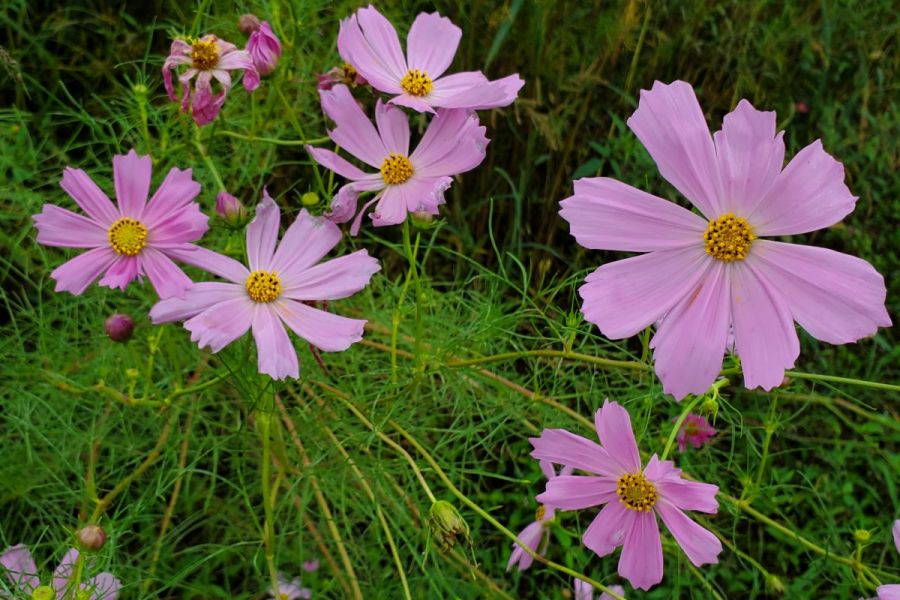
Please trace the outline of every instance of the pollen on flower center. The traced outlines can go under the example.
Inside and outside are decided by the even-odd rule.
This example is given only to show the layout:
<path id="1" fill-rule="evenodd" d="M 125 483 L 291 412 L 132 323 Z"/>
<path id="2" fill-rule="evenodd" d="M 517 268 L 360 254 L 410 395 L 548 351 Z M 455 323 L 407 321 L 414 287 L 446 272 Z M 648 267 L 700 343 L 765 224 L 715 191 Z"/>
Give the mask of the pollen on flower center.
<path id="1" fill-rule="evenodd" d="M 148 232 L 146 226 L 134 219 L 125 217 L 127 218 L 120 218 L 111 225 L 108 231 L 108 236 L 110 244 L 114 251 L 120 255 L 129 256 L 137 255 L 146 245 L 146 241 Z"/>
<path id="2" fill-rule="evenodd" d="M 642 473 L 637 473 L 633 474 L 624 474 L 617 481 L 617 489 L 616 493 L 620 501 L 629 509 L 642 512 L 649 512 L 656 502 L 658 497 L 656 487 L 644 477 Z"/>
<path id="3" fill-rule="evenodd" d="M 544 504 L 540 504 L 537 509 L 536 511 L 535 518 L 536 521 L 541 521 L 544 519 L 546 512 L 546 507 Z"/>
<path id="4" fill-rule="evenodd" d="M 388 157 L 385 158 L 381 166 L 380 171 L 383 179 L 386 184 L 393 185 L 400 184 L 412 177 L 414 170 L 411 162 L 406 156 L 392 152 Z"/>
<path id="5" fill-rule="evenodd" d="M 190 56 L 192 60 L 192 67 L 199 70 L 210 70 L 218 64 L 219 58 L 219 52 L 218 45 L 215 40 L 198 40 L 192 44 Z"/>
<path id="6" fill-rule="evenodd" d="M 731 262 L 745 259 L 752 243 L 756 237 L 746 219 L 738 217 L 731 213 L 727 213 L 710 222 L 703 236 L 706 253 L 713 257 L 726 262 Z"/>
<path id="7" fill-rule="evenodd" d="M 252 272 L 247 279 L 245 283 L 245 287 L 248 294 L 253 301 L 260 303 L 266 303 L 274 301 L 280 296 L 282 289 L 280 279 L 276 272 L 258 270 Z"/>
<path id="8" fill-rule="evenodd" d="M 428 95 L 431 92 L 433 85 L 431 78 L 425 72 L 418 69 L 410 69 L 401 81 L 401 85 L 404 91 L 411 95 L 420 97 Z"/>

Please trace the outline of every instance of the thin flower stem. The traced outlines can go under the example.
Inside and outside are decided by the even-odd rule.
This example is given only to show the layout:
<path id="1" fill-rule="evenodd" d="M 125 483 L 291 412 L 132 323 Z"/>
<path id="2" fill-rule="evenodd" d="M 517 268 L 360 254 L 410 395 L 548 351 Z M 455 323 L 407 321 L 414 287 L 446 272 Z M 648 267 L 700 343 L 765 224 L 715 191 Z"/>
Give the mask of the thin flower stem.
<path id="1" fill-rule="evenodd" d="M 761 455 L 754 483 L 754 491 L 759 490 L 769 453 L 772 438 L 776 428 L 775 412 L 779 395 L 777 393 L 773 395 L 769 410 L 765 424 L 765 436 Z"/>
<path id="2" fill-rule="evenodd" d="M 408 263 L 408 268 L 414 283 L 414 291 L 416 298 L 416 302 L 414 347 L 415 365 L 418 371 L 423 365 L 421 350 L 422 333 L 421 329 L 422 305 L 421 307 L 422 294 L 420 276 L 417 261 L 421 238 L 421 232 L 417 230 L 414 246 L 410 244 L 409 217 L 404 221 L 403 230 L 403 243 Z"/>
<path id="3" fill-rule="evenodd" d="M 785 376 L 792 378 L 845 384 L 889 391 L 900 392 L 900 385 L 836 376 L 830 375 L 800 372 L 798 371 L 785 371 Z"/>
<path id="4" fill-rule="evenodd" d="M 575 352 L 555 350 L 526 350 L 515 352 L 508 352 L 482 357 L 467 359 L 452 359 L 444 362 L 442 366 L 454 368 L 472 366 L 518 359 L 528 357 L 536 357 L 559 358 L 586 362 L 604 367 L 648 372 L 652 370 L 651 366 L 635 361 L 628 361 L 608 359 Z"/>
<path id="5" fill-rule="evenodd" d="M 306 140 L 287 140 L 275 138 L 264 137 L 247 135 L 236 132 L 224 130 L 215 131 L 215 135 L 225 136 L 246 141 L 267 143 L 275 145 L 288 146 L 300 146 L 322 144 L 331 140 L 327 137 L 314 138 Z"/>
<path id="6" fill-rule="evenodd" d="M 391 340 L 391 383 L 397 383 L 397 344 L 402 316 L 402 308 L 408 293 L 409 285 L 413 279 L 417 277 L 415 273 L 415 258 L 411 256 L 410 246 L 409 219 L 405 219 L 402 226 L 404 251 L 409 264 L 405 279 L 395 308 L 392 315 Z M 419 343 L 414 340 L 414 344 Z"/>
<path id="7" fill-rule="evenodd" d="M 226 188 L 222 179 L 215 165 L 207 153 L 201 141 L 200 134 L 200 126 L 194 126 L 194 137 L 193 144 L 197 150 L 207 167 L 217 186 L 219 192 L 225 192 Z"/>
<path id="8" fill-rule="evenodd" d="M 256 412 L 257 427 L 262 447 L 261 478 L 261 483 L 264 513 L 263 539 L 265 550 L 265 556 L 271 582 L 272 588 L 277 594 L 280 590 L 275 562 L 274 507 L 274 492 L 271 479 L 271 421 L 275 400 L 275 385 L 271 382 L 271 393 L 262 392 L 266 400 L 264 406 Z"/>

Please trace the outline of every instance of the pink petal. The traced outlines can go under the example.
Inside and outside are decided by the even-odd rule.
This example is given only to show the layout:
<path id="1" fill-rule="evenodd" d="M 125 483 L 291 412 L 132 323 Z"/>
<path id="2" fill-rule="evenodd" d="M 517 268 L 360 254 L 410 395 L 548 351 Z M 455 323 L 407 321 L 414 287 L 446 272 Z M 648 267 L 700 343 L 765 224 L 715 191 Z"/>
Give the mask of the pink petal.
<path id="1" fill-rule="evenodd" d="M 291 287 L 297 276 L 321 260 L 340 241 L 341 233 L 337 225 L 326 219 L 310 215 L 306 209 L 302 209 L 292 224 L 286 231 L 270 263 L 270 269 L 278 273 L 282 280 L 283 288 Z M 320 300 L 325 298 L 314 298 Z"/>
<path id="2" fill-rule="evenodd" d="M 432 106 L 451 109 L 485 110 L 504 107 L 513 104 L 525 82 L 516 73 L 498 80 L 493 80 L 457 93 L 450 95 L 445 87 L 438 83 L 448 78 L 439 79 L 435 84 L 429 99 Z"/>
<path id="3" fill-rule="evenodd" d="M 539 466 L 546 479 L 550 480 L 557 476 L 555 469 L 552 462 L 545 460 L 539 460 Z"/>
<path id="4" fill-rule="evenodd" d="M 92 592 L 90 596 L 91 600 L 117 600 L 119 592 L 122 586 L 121 582 L 114 576 L 107 572 L 101 572 L 90 580 L 90 586 L 83 586 Z"/>
<path id="5" fill-rule="evenodd" d="M 208 221 L 209 217 L 201 211 L 199 203 L 192 202 L 173 212 L 169 212 L 164 218 L 158 220 L 153 227 L 148 227 L 147 244 L 151 246 L 192 242 L 200 239 L 209 229 Z"/>
<path id="6" fill-rule="evenodd" d="M 358 72 L 377 90 L 393 94 L 403 92 L 400 83 L 407 70 L 405 65 L 398 66 L 391 64 L 386 64 L 380 53 L 380 49 L 374 48 L 370 41 L 360 27 L 358 16 L 355 14 L 350 17 L 341 21 L 337 42 L 338 50 L 342 59 L 356 68 Z M 397 45 L 399 51 L 399 39 Z"/>
<path id="7" fill-rule="evenodd" d="M 289 377 L 295 378 L 299 377 L 299 367 L 297 355 L 285 329 L 278 317 L 277 309 L 273 306 L 265 306 L 256 310 L 252 323 L 252 330 L 257 348 L 259 372 L 268 375 L 274 379 L 279 380 Z"/>
<path id="8" fill-rule="evenodd" d="M 758 236 L 774 236 L 798 234 L 825 228 L 840 221 L 854 209 L 857 198 L 852 195 L 844 182 L 844 166 L 824 151 L 820 140 L 816 140 L 796 154 L 777 178 L 752 214 L 746 216 Z"/>
<path id="9" fill-rule="evenodd" d="M 315 147 L 307 145 L 305 147 L 313 159 L 319 164 L 343 177 L 352 180 L 356 180 L 364 178 L 367 174 L 330 150 Z"/>
<path id="10" fill-rule="evenodd" d="M 55 292 L 67 291 L 75 295 L 80 295 L 101 273 L 106 271 L 119 257 L 110 247 L 106 246 L 90 250 L 70 260 L 58 267 L 51 273 L 51 277 L 56 281 Z"/>
<path id="11" fill-rule="evenodd" d="M 134 280 L 141 274 L 141 265 L 139 256 L 117 256 L 109 268 L 99 282 L 99 286 L 123 290 Z"/>
<path id="12" fill-rule="evenodd" d="M 119 212 L 109 199 L 85 172 L 79 169 L 74 169 L 66 166 L 60 184 L 62 188 L 78 205 L 87 215 L 101 226 L 107 228 L 120 217 Z"/>
<path id="13" fill-rule="evenodd" d="M 580 579 L 575 578 L 573 587 L 574 591 L 574 600 L 594 600 L 594 589 L 592 585 Z"/>
<path id="14" fill-rule="evenodd" d="M 662 382 L 665 391 L 680 400 L 688 394 L 702 394 L 710 387 L 721 370 L 730 318 L 730 295 L 724 263 L 715 261 L 697 289 L 683 299 L 666 315 L 650 343 L 654 351 L 656 373 Z"/>
<path id="15" fill-rule="evenodd" d="M 363 329 L 366 321 L 348 318 L 310 307 L 302 303 L 287 299 L 279 301 L 277 306 L 278 314 L 288 327 L 299 336 L 321 350 L 328 352 L 343 351 L 362 339 Z"/>
<path id="16" fill-rule="evenodd" d="M 516 536 L 534 551 L 537 551 L 544 535 L 544 524 L 541 522 L 532 522 Z M 521 571 L 527 570 L 533 563 L 534 559 L 531 555 L 524 551 L 519 544 L 514 543 L 512 552 L 509 558 L 506 570 L 509 571 L 514 564 L 518 563 L 518 570 Z"/>
<path id="17" fill-rule="evenodd" d="M 390 104 L 383 103 L 379 98 L 376 104 L 375 112 L 377 128 L 385 149 L 389 152 L 409 156 L 409 150 L 410 132 L 408 118 L 402 110 Z"/>
<path id="18" fill-rule="evenodd" d="M 900 520 L 896 520 L 893 525 L 892 530 L 892 534 L 894 542 L 896 548 L 898 553 L 900 553 Z"/>
<path id="19" fill-rule="evenodd" d="M 177 244 L 160 248 L 162 252 L 172 258 L 193 266 L 198 267 L 208 272 L 243 286 L 250 274 L 249 270 L 242 264 L 234 259 L 193 244 Z"/>
<path id="20" fill-rule="evenodd" d="M 629 337 L 658 321 L 674 306 L 695 291 L 711 267 L 714 260 L 705 253 L 701 245 L 674 250 L 652 252 L 605 264 L 590 274 L 578 291 L 583 300 L 582 311 L 586 320 L 597 325 L 605 336 L 612 339 L 619 339 Z"/>
<path id="21" fill-rule="evenodd" d="M 43 245 L 79 248 L 89 248 L 109 246 L 108 230 L 104 228 L 91 219 L 51 204 L 44 204 L 41 213 L 32 217 L 38 230 L 37 241 Z"/>
<path id="22" fill-rule="evenodd" d="M 409 108 L 417 112 L 424 113 L 434 113 L 435 109 L 431 106 L 427 100 L 407 93 L 403 93 L 390 99 L 389 103 Z M 431 96 L 427 96 L 423 98 L 428 98 Z"/>
<path id="23" fill-rule="evenodd" d="M 448 19 L 435 12 L 430 14 L 421 12 L 414 21 L 408 34 L 407 41 L 407 63 L 409 69 L 418 69 L 425 72 L 433 80 L 441 76 L 451 64 L 458 47 L 463 31 Z"/>
<path id="24" fill-rule="evenodd" d="M 625 592 L 623 586 L 619 585 L 612 585 L 607 588 L 619 596 L 625 598 Z M 616 600 L 609 594 L 605 592 L 600 594 L 599 600 Z"/>
<path id="25" fill-rule="evenodd" d="M 53 574 L 52 585 L 57 595 L 61 597 L 66 591 L 69 586 L 69 580 L 73 573 L 79 556 L 79 551 L 74 548 L 70 548 L 65 554 L 56 568 Z"/>
<path id="26" fill-rule="evenodd" d="M 486 127 L 480 125 L 476 115 L 466 110 L 447 110 L 441 109 L 431 122 L 422 139 L 410 158 L 415 170 L 415 177 L 451 176 L 466 172 L 478 166 L 483 161 L 489 140 L 485 136 Z"/>
<path id="27" fill-rule="evenodd" d="M 418 197 L 423 197 L 428 193 L 419 183 L 409 179 L 405 184 L 388 186 L 378 200 L 375 210 L 371 215 L 373 224 L 378 227 L 398 224 L 404 221 L 409 210 L 408 203 Z"/>
<path id="28" fill-rule="evenodd" d="M 339 189 L 332 199 L 328 210 L 323 216 L 336 224 L 345 223 L 353 219 L 357 211 L 359 193 L 352 184 L 346 184 Z"/>
<path id="29" fill-rule="evenodd" d="M 787 303 L 794 319 L 815 338 L 834 344 L 850 343 L 875 334 L 878 327 L 890 327 L 891 321 L 885 307 L 886 290 L 883 277 L 867 262 L 849 255 L 822 248 L 763 240 L 755 240 L 751 251 L 754 268 L 765 278 Z"/>
<path id="30" fill-rule="evenodd" d="M 222 54 L 216 66 L 216 69 L 227 70 L 256 70 L 251 55 L 246 50 L 233 50 L 233 51 Z"/>
<path id="31" fill-rule="evenodd" d="M 288 280 L 283 280 L 283 295 L 294 300 L 334 300 L 348 297 L 362 290 L 369 282 L 372 276 L 381 269 L 379 262 L 368 254 L 365 249 L 327 261 L 297 273 Z"/>
<path id="32" fill-rule="evenodd" d="M 753 267 L 750 261 L 740 261 L 731 265 L 729 273 L 731 280 L 731 307 L 736 349 L 740 357 L 746 387 L 751 389 L 760 386 L 767 391 L 781 384 L 784 378 L 784 370 L 793 367 L 800 350 L 798 339 L 791 314 L 782 293 L 775 290 Z"/>
<path id="33" fill-rule="evenodd" d="M 776 112 L 757 111 L 747 100 L 741 100 L 735 110 L 725 116 L 722 129 L 714 134 L 714 138 L 719 174 L 723 190 L 721 201 L 722 210 L 744 216 L 751 214 L 773 183 L 781 170 L 784 158 L 783 132 L 776 134 Z"/>
<path id="34" fill-rule="evenodd" d="M 30 551 L 23 543 L 6 548 L 0 556 L 0 563 L 6 571 L 6 576 L 15 591 L 29 593 L 40 586 L 40 580 L 37 574 L 38 570 Z"/>
<path id="35" fill-rule="evenodd" d="M 155 324 L 187 320 L 203 312 L 214 305 L 230 300 L 239 299 L 246 299 L 246 292 L 244 286 L 230 283 L 208 282 L 201 282 L 192 286 L 187 292 L 184 298 L 170 298 L 157 302 L 152 308 L 149 314 L 151 321 Z"/>
<path id="36" fill-rule="evenodd" d="M 151 231 L 156 224 L 190 203 L 197 197 L 201 190 L 200 184 L 193 179 L 191 169 L 183 170 L 172 167 L 144 209 L 143 221 Z"/>
<path id="37" fill-rule="evenodd" d="M 366 40 L 370 44 L 372 55 L 378 59 L 382 66 L 383 71 L 390 73 L 394 80 L 399 81 L 405 75 L 407 68 L 396 31 L 390 22 L 376 9 L 371 7 L 359 9 L 356 14 L 359 26 Z M 359 65 L 351 62 L 367 80 L 372 81 Z M 390 94 L 391 90 L 381 90 Z"/>
<path id="38" fill-rule="evenodd" d="M 452 74 L 445 77 L 432 77 L 433 81 L 432 91 L 425 97 L 429 102 L 442 100 L 453 97 L 470 90 L 480 88 L 489 84 L 487 77 L 480 71 L 466 71 Z"/>
<path id="39" fill-rule="evenodd" d="M 582 541 L 586 547 L 602 557 L 612 553 L 618 546 L 623 544 L 627 533 L 632 528 L 637 512 L 630 510 L 617 499 L 606 504 L 593 520 L 583 534 Z"/>
<path id="40" fill-rule="evenodd" d="M 663 562 L 662 547 L 658 525 L 655 515 L 652 511 L 648 512 L 628 511 L 635 513 L 633 522 L 627 532 L 623 543 L 623 547 L 618 566 L 618 574 L 628 580 L 633 587 L 640 589 L 648 590 L 662 580 L 663 572 Z"/>
<path id="41" fill-rule="evenodd" d="M 193 286 L 193 281 L 167 256 L 158 250 L 148 247 L 143 250 L 140 255 L 141 270 L 149 279 L 160 299 L 165 299 L 171 297 L 184 297 L 185 293 Z"/>
<path id="42" fill-rule="evenodd" d="M 529 439 L 534 449 L 530 455 L 534 458 L 540 460 L 548 460 L 556 464 L 564 464 L 591 473 L 616 478 L 624 473 L 619 466 L 600 445 L 583 437 L 562 429 L 544 429 L 539 437 Z"/>
<path id="43" fill-rule="evenodd" d="M 640 456 L 633 432 L 630 416 L 626 409 L 617 403 L 605 400 L 603 406 L 595 412 L 595 427 L 602 446 L 613 460 L 617 462 L 625 473 L 638 473 L 641 469 Z"/>
<path id="44" fill-rule="evenodd" d="M 319 90 L 322 107 L 327 116 L 336 123 L 337 127 L 328 133 L 333 141 L 356 157 L 379 170 L 383 161 L 389 153 L 376 129 L 345 85 L 336 85 L 330 90 Z"/>
<path id="45" fill-rule="evenodd" d="M 669 479 L 658 482 L 654 481 L 660 497 L 667 502 L 680 509 L 715 514 L 718 510 L 718 503 L 716 498 L 719 488 L 712 484 L 687 480 L 679 477 L 678 479 Z"/>
<path id="46" fill-rule="evenodd" d="M 879 586 L 876 591 L 878 600 L 900 600 L 900 584 L 887 585 Z"/>
<path id="47" fill-rule="evenodd" d="M 674 538 L 693 564 L 698 567 L 707 564 L 718 564 L 718 556 L 722 551 L 722 545 L 719 539 L 712 533 L 688 517 L 680 510 L 663 499 L 657 502 L 655 509 Z"/>
<path id="48" fill-rule="evenodd" d="M 692 87 L 681 80 L 666 84 L 656 81 L 651 90 L 641 90 L 639 106 L 627 123 L 646 148 L 656 163 L 662 175 L 698 208 L 709 220 L 723 213 L 719 200 L 722 196 L 717 167 L 715 147 L 703 114 Z"/>
<path id="49" fill-rule="evenodd" d="M 594 249 L 644 252 L 682 248 L 701 244 L 707 224 L 702 218 L 672 202 L 667 201 L 610 178 L 582 178 L 574 182 L 575 194 L 561 202 L 560 216 L 570 224 L 570 232 L 582 247 Z"/>
<path id="50" fill-rule="evenodd" d="M 148 198 L 152 171 L 152 162 L 150 156 L 140 156 L 132 149 L 127 155 L 117 155 L 113 157 L 113 173 L 117 200 L 121 215 L 142 221 L 143 210 Z"/>
<path id="51" fill-rule="evenodd" d="M 198 344 L 201 349 L 208 346 L 214 354 L 246 333 L 250 328 L 256 304 L 245 295 L 227 300 L 213 305 L 204 311 L 185 322 L 183 327 L 192 333 L 191 340 Z"/>
<path id="52" fill-rule="evenodd" d="M 546 491 L 536 497 L 537 501 L 557 509 L 566 510 L 574 510 L 592 507 L 612 501 L 617 501 L 616 491 L 617 487 L 616 481 L 608 477 L 560 475 L 551 479 L 546 483 Z"/>
<path id="53" fill-rule="evenodd" d="M 246 238 L 246 246 L 249 265 L 251 271 L 262 270 L 271 270 L 270 266 L 278 238 L 280 215 L 280 209 L 264 189 L 263 200 L 257 206 L 255 217 L 247 227 Z"/>

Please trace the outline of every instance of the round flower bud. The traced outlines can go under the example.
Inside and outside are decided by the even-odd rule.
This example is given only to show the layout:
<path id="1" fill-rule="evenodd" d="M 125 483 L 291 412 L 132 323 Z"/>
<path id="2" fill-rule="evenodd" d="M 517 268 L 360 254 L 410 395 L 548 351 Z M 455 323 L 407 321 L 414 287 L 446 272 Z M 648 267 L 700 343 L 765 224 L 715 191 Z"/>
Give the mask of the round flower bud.
<path id="1" fill-rule="evenodd" d="M 134 328 L 134 321 L 128 316 L 123 314 L 117 313 L 110 316 L 105 322 L 105 332 L 112 341 L 119 342 L 125 342 L 131 338 Z"/>
<path id="2" fill-rule="evenodd" d="M 434 216 L 428 212 L 422 211 L 411 212 L 410 218 L 412 225 L 416 228 L 422 230 L 427 230 L 432 227 L 434 220 Z"/>
<path id="3" fill-rule="evenodd" d="M 301 201 L 302 205 L 307 207 L 314 206 L 319 203 L 319 199 L 318 195 L 314 192 L 306 192 L 301 197 Z"/>
<path id="4" fill-rule="evenodd" d="M 260 20 L 255 15 L 249 14 L 243 14 L 239 19 L 239 30 L 243 33 L 248 35 L 260 28 Z"/>
<path id="5" fill-rule="evenodd" d="M 104 545 L 107 539 L 105 531 L 98 525 L 92 524 L 79 529 L 76 533 L 76 537 L 81 550 L 94 552 L 99 551 Z"/>
<path id="6" fill-rule="evenodd" d="M 867 530 L 863 529 L 859 529 L 854 532 L 854 537 L 857 542 L 863 543 L 868 542 L 871 538 L 871 533 Z"/>
<path id="7" fill-rule="evenodd" d="M 247 214 L 246 209 L 239 199 L 232 195 L 223 191 L 218 194 L 216 198 L 216 214 L 231 225 L 238 225 L 246 218 Z"/>

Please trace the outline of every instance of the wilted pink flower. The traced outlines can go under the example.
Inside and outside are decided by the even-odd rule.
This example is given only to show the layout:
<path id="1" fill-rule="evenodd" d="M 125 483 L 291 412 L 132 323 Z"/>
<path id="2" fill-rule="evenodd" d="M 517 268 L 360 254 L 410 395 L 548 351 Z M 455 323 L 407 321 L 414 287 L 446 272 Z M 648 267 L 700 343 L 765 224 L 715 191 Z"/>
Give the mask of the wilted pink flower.
<path id="1" fill-rule="evenodd" d="M 278 589 L 270 588 L 268 592 L 273 600 L 289 600 L 308 599 L 312 597 L 312 593 L 310 589 L 301 587 L 301 580 L 299 577 L 289 580 L 279 573 L 277 577 L 278 581 Z"/>
<path id="2" fill-rule="evenodd" d="M 407 38 L 407 54 L 404 58 L 396 31 L 389 21 L 371 5 L 341 22 L 337 45 L 342 59 L 355 67 L 376 90 L 397 95 L 389 101 L 422 112 L 433 112 L 438 107 L 449 108 L 486 109 L 507 106 L 514 101 L 525 82 L 516 74 L 490 82 L 481 71 L 463 72 L 441 77 L 453 61 L 463 31 L 447 18 L 435 13 L 420 13 L 412 25 Z"/>
<path id="3" fill-rule="evenodd" d="M 104 325 L 104 329 L 107 335 L 112 341 L 119 342 L 124 342 L 131 338 L 134 328 L 134 321 L 127 315 L 116 313 L 106 319 Z"/>
<path id="4" fill-rule="evenodd" d="M 201 348 L 207 346 L 217 352 L 252 329 L 257 348 L 259 371 L 277 379 L 299 376 L 298 358 L 284 325 L 317 348 L 326 351 L 342 351 L 361 339 L 365 321 L 343 317 L 311 307 L 303 302 L 345 298 L 361 290 L 380 268 L 378 262 L 363 250 L 316 265 L 341 239 L 340 229 L 333 222 L 311 216 L 304 208 L 278 244 L 280 209 L 265 192 L 264 198 L 257 208 L 255 217 L 247 228 L 246 241 L 249 269 L 234 259 L 206 250 L 198 266 L 229 281 L 196 283 L 188 292 L 185 298 L 165 300 L 156 304 L 149 314 L 153 322 L 160 323 L 185 320 L 184 326 Z"/>
<path id="5" fill-rule="evenodd" d="M 160 298 L 182 295 L 193 283 L 171 259 L 191 263 L 191 256 L 198 247 L 191 243 L 201 238 L 208 228 L 207 219 L 194 199 L 200 191 L 200 185 L 192 179 L 191 170 L 171 169 L 151 199 L 147 202 L 150 186 L 152 163 L 149 156 L 138 156 L 133 150 L 126 154 L 113 157 L 113 172 L 117 201 L 115 206 L 83 170 L 66 167 L 60 185 L 88 216 L 82 216 L 51 204 L 43 204 L 42 213 L 32 216 L 38 231 L 37 241 L 44 245 L 91 249 L 55 269 L 50 275 L 56 280 L 56 291 L 68 291 L 78 296 L 101 274 L 100 286 L 124 289 L 133 280 L 146 274 Z"/>
<path id="6" fill-rule="evenodd" d="M 900 584 L 890 584 L 877 587 L 877 596 L 878 600 L 900 600 Z M 893 540 L 898 553 L 900 553 L 900 519 L 894 522 L 892 529 Z"/>
<path id="7" fill-rule="evenodd" d="M 488 141 L 475 113 L 467 110 L 440 110 L 432 120 L 415 150 L 409 154 L 410 130 L 407 116 L 401 109 L 378 101 L 376 107 L 377 130 L 361 109 L 346 86 L 338 85 L 329 91 L 320 91 L 323 110 L 338 126 L 328 134 L 338 145 L 380 172 L 365 173 L 330 150 L 306 146 L 316 162 L 352 181 L 341 188 L 333 201 L 331 218 L 336 222 L 346 222 L 355 212 L 359 192 L 377 192 L 358 214 L 350 231 L 355 235 L 358 231 L 363 213 L 372 203 L 378 203 L 371 217 L 375 226 L 393 225 L 404 221 L 408 212 L 422 211 L 437 215 L 439 205 L 444 203 L 443 193 L 452 183 L 451 176 L 471 170 L 482 162 Z"/>
<path id="8" fill-rule="evenodd" d="M 543 555 L 543 547 L 548 538 L 549 526 L 555 515 L 555 507 L 548 504 L 540 504 L 537 510 L 535 521 L 531 523 L 520 532 L 517 537 L 523 541 L 534 551 Z M 507 564 L 507 572 L 511 569 L 513 565 L 518 564 L 519 571 L 524 571 L 532 565 L 534 558 L 515 542 Z M 540 461 L 540 467 L 546 478 L 550 480 L 557 476 L 553 464 L 548 461 Z M 572 468 L 564 467 L 560 474 L 565 475 L 571 474 Z"/>
<path id="9" fill-rule="evenodd" d="M 239 199 L 232 195 L 224 191 L 218 193 L 216 199 L 216 212 L 218 216 L 227 221 L 234 223 L 241 221 L 246 217 L 246 209 Z"/>
<path id="10" fill-rule="evenodd" d="M 238 70 L 243 72 L 243 85 L 246 90 L 251 92 L 259 86 L 259 76 L 252 57 L 247 51 L 237 49 L 234 45 L 209 34 L 191 43 L 177 38 L 172 43 L 169 55 L 165 61 L 162 70 L 165 87 L 171 101 L 179 101 L 174 92 L 172 77 L 172 71 L 180 66 L 189 67 L 177 77 L 182 89 L 181 108 L 184 113 L 190 110 L 196 123 L 201 126 L 207 124 L 216 118 L 232 85 L 230 71 Z M 220 89 L 217 94 L 213 90 L 213 79 L 219 83 Z M 196 77 L 193 89 L 190 81 Z"/>
<path id="11" fill-rule="evenodd" d="M 688 443 L 697 450 L 710 438 L 716 434 L 716 430 L 713 428 L 705 417 L 690 412 L 684 419 L 676 437 L 678 447 L 680 452 L 685 452 Z"/>
<path id="12" fill-rule="evenodd" d="M 815 142 L 802 150 L 782 169 L 784 150 L 782 134 L 776 134 L 775 112 L 759 112 L 745 99 L 725 118 L 722 130 L 711 136 L 692 86 L 680 80 L 670 84 L 655 83 L 651 91 L 642 91 L 639 107 L 627 122 L 657 163 L 662 175 L 693 203 L 703 216 L 609 178 L 586 178 L 575 182 L 575 195 L 563 201 L 560 215 L 570 223 L 571 232 L 584 248 L 648 253 L 604 265 L 588 276 L 580 290 L 585 318 L 597 325 L 605 336 L 615 339 L 628 337 L 661 320 L 652 342 L 657 373 L 666 391 L 677 399 L 705 392 L 720 372 L 730 330 L 734 333 L 734 347 L 741 360 L 746 387 L 770 389 L 780 384 L 800 352 L 794 320 L 816 338 L 837 345 L 875 334 L 878 327 L 892 324 L 884 305 L 886 291 L 883 278 L 866 261 L 830 250 L 757 238 L 800 234 L 831 226 L 852 211 L 856 200 L 844 183 L 844 168 Z"/>
<path id="13" fill-rule="evenodd" d="M 657 514 L 695 567 L 716 562 L 723 547 L 717 537 L 685 515 L 683 510 L 717 513 L 717 486 L 683 479 L 672 461 L 662 461 L 654 454 L 643 471 L 628 412 L 617 403 L 606 401 L 595 415 L 595 426 L 601 445 L 562 429 L 545 429 L 539 437 L 530 439 L 534 448 L 531 457 L 569 466 L 590 473 L 585 476 L 560 476 L 548 481 L 546 491 L 537 497 L 538 502 L 550 503 L 562 511 L 605 505 L 582 536 L 584 545 L 600 556 L 611 554 L 619 545 L 623 546 L 617 572 L 634 587 L 646 590 L 662 581 L 663 558 Z"/>
<path id="14" fill-rule="evenodd" d="M 248 35 L 259 29 L 260 21 L 254 14 L 244 14 L 239 17 L 238 27 L 241 32 Z"/>
<path id="15" fill-rule="evenodd" d="M 251 33 L 246 46 L 246 50 L 250 55 L 256 68 L 260 75 L 268 75 L 274 70 L 281 55 L 282 50 L 280 42 L 267 21 L 262 21 L 256 30 Z"/>
<path id="16" fill-rule="evenodd" d="M 580 579 L 576 578 L 574 581 L 574 600 L 594 600 L 594 589 L 592 585 Z M 625 591 L 623 587 L 619 585 L 609 586 L 609 589 L 616 594 L 624 598 Z M 600 595 L 598 600 L 614 600 L 610 594 L 603 592 Z"/>
<path id="17" fill-rule="evenodd" d="M 353 66 L 348 63 L 344 63 L 341 67 L 334 67 L 325 73 L 316 75 L 317 81 L 317 88 L 320 90 L 329 90 L 338 84 L 344 84 L 353 87 L 368 84 L 365 79 Z"/>
<path id="18" fill-rule="evenodd" d="M 0 563 L 5 569 L 7 578 L 11 583 L 13 591 L 22 593 L 23 597 L 38 599 L 64 598 L 66 593 L 72 594 L 70 588 L 74 584 L 70 581 L 79 555 L 79 551 L 73 548 L 67 551 L 62 560 L 53 573 L 52 586 L 42 586 L 34 559 L 25 545 L 21 544 L 7 548 L 0 556 Z M 102 572 L 80 584 L 78 597 L 81 598 L 84 593 L 89 600 L 116 600 L 122 583 L 110 573 Z"/>
<path id="19" fill-rule="evenodd" d="M 316 559 L 312 560 L 302 562 L 302 569 L 307 572 L 313 572 L 317 571 L 320 565 L 319 561 Z"/>

